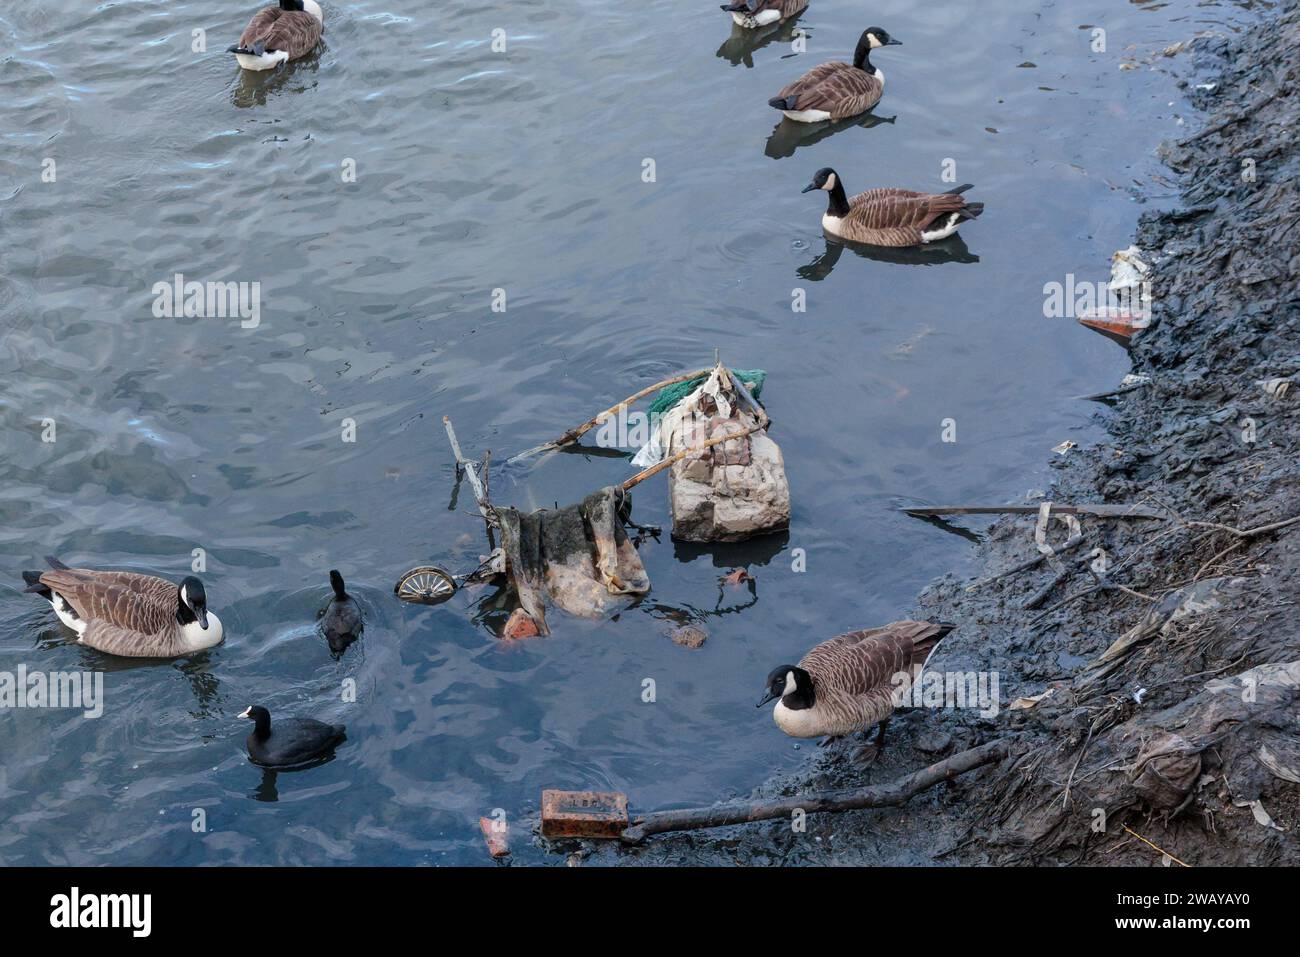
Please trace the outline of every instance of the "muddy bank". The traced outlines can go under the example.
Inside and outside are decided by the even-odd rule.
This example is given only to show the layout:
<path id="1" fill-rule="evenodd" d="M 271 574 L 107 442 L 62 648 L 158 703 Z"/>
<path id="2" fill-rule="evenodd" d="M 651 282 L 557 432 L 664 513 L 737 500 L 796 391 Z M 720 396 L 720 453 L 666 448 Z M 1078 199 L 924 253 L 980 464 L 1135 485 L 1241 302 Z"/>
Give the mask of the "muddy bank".
<path id="1" fill-rule="evenodd" d="M 1285 524 L 1300 514 L 1300 214 L 1297 77 L 1300 5 L 1290 1 L 1241 37 L 1199 37 L 1182 50 L 1186 96 L 1205 114 L 1183 140 L 1163 145 L 1161 156 L 1178 181 L 1183 201 L 1175 211 L 1144 214 L 1135 241 L 1153 267 L 1152 324 L 1131 342 L 1133 369 L 1147 384 L 1112 398 L 1103 414 L 1110 441 L 1058 457 L 1052 502 L 1142 503 L 1168 510 L 1168 520 L 1083 519 L 1083 541 L 1060 557 L 1063 576 L 1049 564 L 1004 574 L 1035 555 L 1033 516 L 1000 520 L 983 531 L 980 579 L 938 581 L 920 595 L 913 615 L 961 623 L 930 664 L 939 671 L 997 672 L 1002 711 L 986 718 L 973 709 L 905 711 L 890 725 L 891 748 L 866 775 L 849 764 L 853 744 L 813 751 L 805 770 L 766 782 L 755 797 L 883 782 L 995 738 L 1015 736 L 1010 757 L 918 796 L 902 808 L 810 816 L 802 833 L 783 821 L 654 838 L 646 847 L 566 846 L 553 849 L 599 863 L 894 864 L 1062 863 L 1160 865 L 1165 853 L 1188 864 L 1300 864 L 1300 608 L 1300 524 Z"/>

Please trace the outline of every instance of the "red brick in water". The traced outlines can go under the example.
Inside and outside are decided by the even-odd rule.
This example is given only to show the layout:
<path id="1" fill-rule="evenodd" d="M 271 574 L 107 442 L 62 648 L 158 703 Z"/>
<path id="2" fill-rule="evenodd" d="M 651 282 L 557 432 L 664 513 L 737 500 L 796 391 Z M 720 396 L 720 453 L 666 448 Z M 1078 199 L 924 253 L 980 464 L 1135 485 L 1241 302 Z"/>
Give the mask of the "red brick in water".
<path id="1" fill-rule="evenodd" d="M 541 802 L 542 816 L 541 832 L 543 837 L 550 838 L 576 837 L 618 839 L 629 824 L 626 795 L 616 792 L 543 790 Z"/>

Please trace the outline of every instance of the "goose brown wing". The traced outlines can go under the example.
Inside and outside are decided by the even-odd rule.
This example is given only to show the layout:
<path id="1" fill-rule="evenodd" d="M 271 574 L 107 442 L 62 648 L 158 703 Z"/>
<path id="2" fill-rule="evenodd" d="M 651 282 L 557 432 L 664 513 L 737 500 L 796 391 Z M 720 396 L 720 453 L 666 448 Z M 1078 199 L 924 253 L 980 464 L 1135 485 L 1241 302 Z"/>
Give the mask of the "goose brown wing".
<path id="1" fill-rule="evenodd" d="M 184 651 L 178 645 L 174 617 L 169 625 L 146 633 L 100 620 L 91 621 L 80 637 L 82 644 L 119 657 L 148 657 L 173 658 Z"/>
<path id="2" fill-rule="evenodd" d="M 813 648 L 804 656 L 799 665 L 813 677 L 814 687 L 832 688 L 849 695 L 864 696 L 883 688 L 891 689 L 893 676 L 901 672 L 910 673 L 912 648 L 910 640 L 887 627 L 863 630 L 837 636 Z"/>
<path id="3" fill-rule="evenodd" d="M 864 71 L 843 62 L 835 61 L 816 66 L 778 92 L 778 98 L 796 97 L 795 110 L 822 110 L 833 113 L 842 113 L 847 104 L 858 105 L 860 100 L 863 104 L 855 112 L 861 112 L 879 100 L 879 82 Z"/>
<path id="4" fill-rule="evenodd" d="M 850 200 L 850 210 L 845 219 L 862 230 L 868 230 L 874 236 L 873 241 L 883 245 L 914 245 L 921 243 L 921 233 L 938 219 L 965 206 L 965 200 L 959 195 L 950 193 L 930 194 L 894 189 L 875 189 L 859 194 Z"/>
<path id="5" fill-rule="evenodd" d="M 252 18 L 241 36 L 239 45 L 246 49 L 251 49 L 260 42 L 268 52 L 286 51 L 291 59 L 299 57 L 310 51 L 319 40 L 322 32 L 322 23 L 306 11 L 284 11 L 277 7 L 268 7 L 261 10 Z"/>
<path id="6" fill-rule="evenodd" d="M 160 578 L 124 572 L 103 572 L 84 569 L 54 569 L 42 573 L 40 581 L 62 596 L 81 619 L 91 623 L 96 621 L 143 634 L 154 634 L 174 623 L 177 606 L 177 586 Z"/>

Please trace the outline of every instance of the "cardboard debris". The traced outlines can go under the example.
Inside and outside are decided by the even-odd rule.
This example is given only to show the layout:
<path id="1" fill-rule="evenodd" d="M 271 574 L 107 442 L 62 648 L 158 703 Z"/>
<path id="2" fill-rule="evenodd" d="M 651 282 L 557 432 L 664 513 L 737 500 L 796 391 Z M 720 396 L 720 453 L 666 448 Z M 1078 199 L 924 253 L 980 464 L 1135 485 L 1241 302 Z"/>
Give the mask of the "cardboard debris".
<path id="1" fill-rule="evenodd" d="M 1021 710 L 1030 709 L 1053 694 L 1055 689 L 1050 687 L 1048 690 L 1036 695 L 1019 697 L 1012 701 L 1009 707 L 1010 710 Z"/>
<path id="2" fill-rule="evenodd" d="M 1258 384 L 1263 391 L 1274 398 L 1279 400 L 1285 398 L 1293 381 L 1288 377 L 1275 377 L 1264 380 L 1261 380 Z"/>

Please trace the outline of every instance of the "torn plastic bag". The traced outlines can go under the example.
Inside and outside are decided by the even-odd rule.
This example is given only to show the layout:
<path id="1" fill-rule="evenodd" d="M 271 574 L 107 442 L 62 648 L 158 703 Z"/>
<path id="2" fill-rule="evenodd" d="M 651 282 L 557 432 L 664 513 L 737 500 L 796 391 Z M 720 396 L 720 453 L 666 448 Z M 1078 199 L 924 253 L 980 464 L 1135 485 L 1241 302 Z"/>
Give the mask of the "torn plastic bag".
<path id="1" fill-rule="evenodd" d="M 550 634 L 544 614 L 549 604 L 580 617 L 602 617 L 622 607 L 627 597 L 646 594 L 651 589 L 648 575 L 622 524 L 630 514 L 630 495 L 618 486 L 609 486 L 591 494 L 580 503 L 555 510 L 544 509 L 524 514 L 513 508 L 497 508 L 509 581 L 516 591 L 522 608 L 535 622 L 541 635 Z"/>

